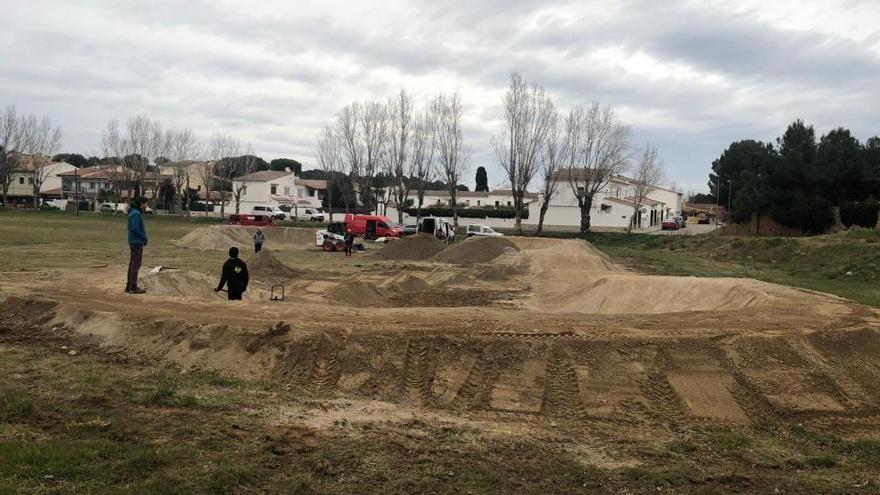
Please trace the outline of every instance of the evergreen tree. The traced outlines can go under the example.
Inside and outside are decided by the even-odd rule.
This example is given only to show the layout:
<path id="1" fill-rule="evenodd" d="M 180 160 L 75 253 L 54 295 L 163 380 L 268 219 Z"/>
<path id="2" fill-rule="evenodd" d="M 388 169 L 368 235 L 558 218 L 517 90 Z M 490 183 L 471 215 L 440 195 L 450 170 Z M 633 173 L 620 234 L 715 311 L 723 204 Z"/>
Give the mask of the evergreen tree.
<path id="1" fill-rule="evenodd" d="M 484 166 L 479 166 L 476 171 L 475 184 L 476 182 L 475 192 L 489 192 L 487 171 Z"/>

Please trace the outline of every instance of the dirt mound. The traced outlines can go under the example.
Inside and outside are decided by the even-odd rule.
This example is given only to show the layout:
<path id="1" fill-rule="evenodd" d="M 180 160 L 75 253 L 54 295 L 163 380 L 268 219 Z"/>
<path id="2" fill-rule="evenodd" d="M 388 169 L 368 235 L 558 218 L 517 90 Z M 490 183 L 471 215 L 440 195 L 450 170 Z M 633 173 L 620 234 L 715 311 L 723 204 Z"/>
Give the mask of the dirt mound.
<path id="1" fill-rule="evenodd" d="M 341 284 L 329 291 L 327 295 L 329 298 L 338 302 L 352 306 L 361 307 L 366 307 L 376 305 L 385 305 L 388 293 L 371 283 L 362 281 L 348 281 Z"/>
<path id="2" fill-rule="evenodd" d="M 383 288 L 389 289 L 402 294 L 406 294 L 430 290 L 433 287 L 425 280 L 409 273 L 403 272 L 383 284 Z"/>
<path id="3" fill-rule="evenodd" d="M 264 247 L 276 250 L 293 250 L 308 249 L 314 247 L 315 229 L 284 227 L 273 227 L 263 228 L 228 225 L 214 225 L 216 226 L 199 227 L 174 242 L 178 247 L 205 250 L 226 250 L 233 246 L 242 249 L 253 249 L 253 236 L 257 230 L 262 230 L 265 236 Z"/>
<path id="4" fill-rule="evenodd" d="M 169 296 L 209 300 L 214 299 L 226 299 L 226 292 L 214 292 L 218 279 L 205 274 L 187 270 L 164 270 L 160 272 L 152 272 L 141 276 L 140 280 L 149 295 Z M 255 291 L 249 290 L 243 295 L 247 299 L 257 298 Z"/>
<path id="5" fill-rule="evenodd" d="M 502 237 L 489 237 L 481 238 L 473 237 L 462 242 L 454 244 L 431 258 L 434 261 L 464 265 L 469 265 L 488 262 L 509 251 L 507 250 L 519 251 L 519 248 L 512 242 Z"/>
<path id="6" fill-rule="evenodd" d="M 390 243 L 376 255 L 378 258 L 388 261 L 419 261 L 431 258 L 445 249 L 446 245 L 435 237 L 428 234 L 418 233 Z"/>
<path id="7" fill-rule="evenodd" d="M 255 254 L 247 260 L 248 269 L 251 279 L 275 281 L 289 279 L 299 277 L 302 273 L 287 266 L 273 256 L 269 250 L 265 249 L 260 252 Z"/>
<path id="8" fill-rule="evenodd" d="M 549 287 L 535 294 L 531 304 L 536 310 L 565 313 L 614 314 L 654 314 L 699 311 L 730 311 L 788 302 L 797 299 L 816 299 L 815 304 L 822 303 L 821 297 L 795 289 L 749 279 L 629 275 L 586 276 L 581 281 L 573 281 L 555 288 Z"/>

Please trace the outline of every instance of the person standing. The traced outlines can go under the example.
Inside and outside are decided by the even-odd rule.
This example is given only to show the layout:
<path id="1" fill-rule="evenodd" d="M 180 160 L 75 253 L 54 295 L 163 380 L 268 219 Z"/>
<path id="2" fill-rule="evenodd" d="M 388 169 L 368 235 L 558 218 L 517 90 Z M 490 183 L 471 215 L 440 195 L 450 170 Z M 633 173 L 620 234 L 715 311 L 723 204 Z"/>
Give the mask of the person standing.
<path id="1" fill-rule="evenodd" d="M 249 276 L 246 263 L 238 258 L 239 250 L 236 246 L 229 249 L 229 258 L 223 265 L 219 285 L 215 288 L 215 292 L 221 291 L 224 285 L 228 285 L 228 300 L 241 300 L 243 294 L 247 289 L 249 280 Z"/>
<path id="2" fill-rule="evenodd" d="M 128 268 L 127 279 L 126 292 L 130 294 L 145 294 L 145 289 L 138 287 L 138 274 L 142 264 L 143 258 L 143 251 L 148 242 L 147 236 L 143 219 L 143 210 L 146 205 L 146 200 L 141 197 L 137 197 L 131 204 L 129 210 L 127 223 L 128 233 L 128 241 L 130 248 L 130 260 Z"/>
<path id="3" fill-rule="evenodd" d="M 344 238 L 345 250 L 345 256 L 348 257 L 352 256 L 352 252 L 355 238 L 354 235 L 350 229 L 348 229 L 346 234 Z"/>
<path id="4" fill-rule="evenodd" d="M 264 235 L 261 230 L 257 230 L 253 237 L 255 253 L 259 253 L 262 249 L 264 241 Z"/>

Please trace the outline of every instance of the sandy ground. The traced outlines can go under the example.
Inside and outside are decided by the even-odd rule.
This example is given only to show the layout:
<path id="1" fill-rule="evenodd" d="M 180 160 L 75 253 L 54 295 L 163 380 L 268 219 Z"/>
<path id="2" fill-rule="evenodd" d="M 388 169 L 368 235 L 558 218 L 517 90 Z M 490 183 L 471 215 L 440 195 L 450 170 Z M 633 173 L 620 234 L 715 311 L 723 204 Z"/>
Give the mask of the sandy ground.
<path id="1" fill-rule="evenodd" d="M 877 311 L 837 297 L 745 279 L 717 279 L 639 275 L 623 269 L 583 241 L 507 237 L 506 242 L 469 240 L 457 245 L 462 259 L 449 259 L 449 250 L 422 260 L 375 262 L 353 276 L 333 270 L 342 253 L 327 253 L 326 267 L 286 269 L 271 259 L 253 260 L 264 269 L 242 302 L 228 302 L 211 290 L 215 277 L 183 269 L 141 274 L 146 296 L 121 294 L 122 266 L 107 267 L 99 276 L 84 268 L 0 275 L 0 325 L 8 331 L 72 337 L 94 350 L 169 363 L 182 369 L 209 370 L 272 382 L 326 403 L 371 404 L 371 422 L 379 415 L 389 420 L 414 411 L 493 424 L 505 433 L 566 422 L 599 429 L 617 428 L 622 436 L 643 437 L 681 429 L 689 425 L 754 423 L 773 418 L 792 418 L 852 436 L 878 436 L 880 411 L 880 316 Z M 282 302 L 269 302 L 270 285 L 282 283 L 288 297 Z M 289 240 L 305 249 L 307 233 Z M 316 424 L 330 423 L 336 407 L 326 418 L 312 418 Z"/>

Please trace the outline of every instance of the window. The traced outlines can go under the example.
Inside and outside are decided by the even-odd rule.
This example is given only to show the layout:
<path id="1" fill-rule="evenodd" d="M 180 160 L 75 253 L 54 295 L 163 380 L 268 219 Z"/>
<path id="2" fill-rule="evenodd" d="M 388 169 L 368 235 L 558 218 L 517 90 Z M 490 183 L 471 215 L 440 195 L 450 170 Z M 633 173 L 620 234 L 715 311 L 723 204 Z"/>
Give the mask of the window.
<path id="1" fill-rule="evenodd" d="M 477 206 L 481 206 L 481 201 L 479 200 L 477 200 Z"/>
<path id="2" fill-rule="evenodd" d="M 578 186 L 577 189 L 577 195 L 579 196 L 583 196 L 585 193 L 585 188 L 582 186 Z"/>
<path id="3" fill-rule="evenodd" d="M 284 191 L 284 195 L 289 197 L 290 195 L 290 188 L 289 186 L 285 186 Z"/>
<path id="4" fill-rule="evenodd" d="M 34 179 L 32 178 L 28 178 L 28 184 L 33 185 L 34 183 Z"/>
<path id="5" fill-rule="evenodd" d="M 23 185 L 24 184 L 25 178 L 23 177 L 19 177 L 19 184 Z"/>
<path id="6" fill-rule="evenodd" d="M 507 201 L 507 206 L 510 207 L 512 206 L 512 202 L 511 201 Z"/>
<path id="7" fill-rule="evenodd" d="M 271 184 L 270 189 L 270 194 L 272 195 L 276 195 L 277 193 L 277 184 Z"/>
<path id="8" fill-rule="evenodd" d="M 301 188 L 297 188 L 297 197 L 299 198 L 303 197 L 303 189 Z"/>
<path id="9" fill-rule="evenodd" d="M 599 210 L 603 213 L 609 213 L 613 210 L 612 209 L 611 205 L 602 204 L 601 206 L 601 210 Z"/>
<path id="10" fill-rule="evenodd" d="M 500 206 L 500 202 L 499 201 L 495 201 L 495 205 L 496 207 Z"/>

